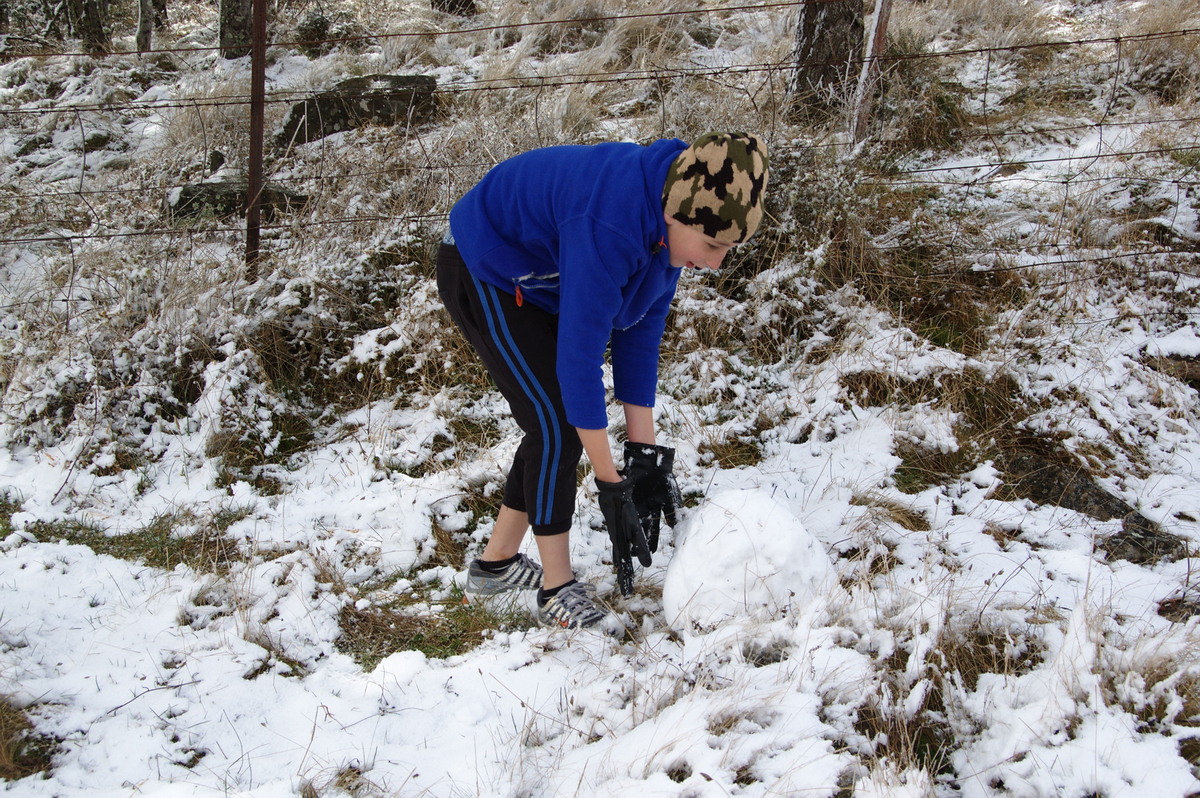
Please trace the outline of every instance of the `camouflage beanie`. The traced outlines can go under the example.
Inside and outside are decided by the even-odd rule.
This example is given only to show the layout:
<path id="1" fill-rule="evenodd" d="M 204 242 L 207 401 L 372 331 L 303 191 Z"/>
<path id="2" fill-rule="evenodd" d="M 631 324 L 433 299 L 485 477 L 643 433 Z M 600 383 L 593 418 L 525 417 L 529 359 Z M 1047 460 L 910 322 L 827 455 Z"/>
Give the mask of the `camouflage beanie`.
<path id="1" fill-rule="evenodd" d="M 707 133 L 679 154 L 668 171 L 663 191 L 663 205 L 667 215 L 723 243 L 736 244 L 748 240 L 758 228 L 763 213 L 762 202 L 768 176 L 768 161 L 765 147 L 757 136 L 744 133 Z"/>

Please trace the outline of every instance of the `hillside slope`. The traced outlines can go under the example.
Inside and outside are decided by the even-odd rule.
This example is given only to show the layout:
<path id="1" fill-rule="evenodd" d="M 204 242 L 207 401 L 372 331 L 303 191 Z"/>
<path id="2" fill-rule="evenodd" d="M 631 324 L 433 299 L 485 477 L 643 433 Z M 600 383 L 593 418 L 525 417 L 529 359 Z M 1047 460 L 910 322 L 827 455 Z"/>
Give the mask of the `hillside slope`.
<path id="1" fill-rule="evenodd" d="M 797 5 L 744 6 L 495 1 L 460 19 L 411 3 L 326 8 L 328 42 L 312 43 L 312 9 L 280 8 L 268 64 L 268 131 L 279 129 L 292 102 L 353 75 L 422 74 L 438 79 L 436 118 L 418 125 L 370 126 L 267 152 L 268 179 L 308 200 L 268 221 L 258 276 L 247 279 L 238 217 L 174 217 L 165 206 L 181 188 L 245 172 L 250 63 L 216 54 L 213 8 L 180 5 L 150 56 L 35 53 L 0 63 L 0 287 L 0 719 L 9 745 L 0 772 L 16 795 L 457 796 L 659 795 L 1176 796 L 1200 794 L 1200 669 L 1192 556 L 1200 542 L 1200 100 L 1200 15 L 1191 2 L 897 2 L 867 138 L 851 143 L 837 114 L 799 112 L 786 94 Z M 452 201 L 495 161 L 536 145 L 695 136 L 720 127 L 761 131 L 772 151 L 771 222 L 716 275 L 684 275 L 665 341 L 657 412 L 661 439 L 674 446 L 687 507 L 628 600 L 619 596 L 591 480 L 582 479 L 571 543 L 579 576 L 595 583 L 624 628 L 613 637 L 534 628 L 527 605 L 464 607 L 461 568 L 485 543 L 518 430 L 439 306 L 430 260 Z"/>

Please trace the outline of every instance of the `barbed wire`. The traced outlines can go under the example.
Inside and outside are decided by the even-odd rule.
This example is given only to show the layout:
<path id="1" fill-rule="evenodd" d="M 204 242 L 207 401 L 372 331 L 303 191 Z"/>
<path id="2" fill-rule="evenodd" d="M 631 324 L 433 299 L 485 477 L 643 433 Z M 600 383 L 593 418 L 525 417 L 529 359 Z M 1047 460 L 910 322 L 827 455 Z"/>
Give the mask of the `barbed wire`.
<path id="1" fill-rule="evenodd" d="M 1173 260 L 1200 263 L 1200 252 L 1166 248 L 1123 250 L 1115 253 L 1103 251 L 1081 255 L 1077 246 L 1064 244 L 1031 242 L 1020 247 L 992 247 L 955 252 L 955 258 L 965 262 L 1018 258 L 1026 260 L 1010 265 L 995 263 L 986 267 L 995 273 L 1018 272 L 1045 267 L 1072 265 L 1099 265 L 1150 257 L 1168 257 Z M 412 214 L 375 214 L 263 225 L 264 233 L 285 233 L 298 229 L 367 224 L 392 223 L 398 224 L 429 223 L 446 224 L 450 216 L 446 212 Z M 17 240 L 11 243 L 51 243 L 68 244 L 86 237 L 110 238 L 180 237 L 197 233 L 242 235 L 245 228 L 240 227 L 206 227 L 124 231 L 87 236 L 71 235 L 46 235 Z M 922 273 L 925 278 L 956 277 L 962 270 L 941 269 Z M 1148 270 L 1157 273 L 1184 274 L 1177 269 L 1155 267 Z M 1071 253 L 1070 257 L 1057 256 L 1053 253 Z"/>
<path id="2" fill-rule="evenodd" d="M 1139 155 L 1166 155 L 1199 152 L 1200 145 L 1187 145 L 1176 147 L 1163 147 L 1144 150 L 1117 150 L 1101 153 L 1070 155 L 1049 158 L 1000 160 L 932 167 L 897 168 L 867 176 L 864 181 L 894 184 L 897 179 L 931 173 L 979 170 L 989 174 L 963 181 L 909 180 L 913 184 L 967 188 L 984 182 L 1019 181 L 1060 184 L 1066 181 L 1077 184 L 1109 182 L 1118 178 L 1111 176 L 1087 176 L 1053 177 L 1012 174 L 996 175 L 992 173 L 1006 168 L 1104 158 L 1121 158 Z M 481 162 L 409 163 L 383 169 L 348 171 L 309 176 L 273 176 L 271 181 L 283 185 L 294 185 L 317 181 L 335 182 L 423 171 L 427 172 L 486 169 L 495 163 Z M 45 199 L 93 196 L 137 195 L 152 191 L 164 194 L 196 184 L 188 183 L 160 183 L 123 187 L 40 192 L 36 198 Z M 1121 175 L 1120 180 L 1175 185 L 1190 187 L 1200 185 L 1200 178 L 1192 180 L 1177 177 Z M 794 145 L 796 150 L 844 147 L 840 142 Z M 29 197 L 14 195 L 10 197 L 0 196 L 0 203 L 6 199 L 28 201 Z M 1053 129 L 1057 131 L 1093 128 L 1097 125 Z M 894 142 L 884 139 L 877 143 L 885 147 Z M 1148 121 L 1128 124 L 1148 125 L 1155 123 Z M 12 242 L 1 238 L 0 244 Z"/>
<path id="3" fill-rule="evenodd" d="M 511 75 L 438 85 L 437 91 L 446 94 L 456 94 L 495 90 L 540 89 L 599 83 L 621 83 L 785 71 L 801 68 L 834 65 L 861 65 L 864 59 L 840 59 L 836 61 L 811 60 L 800 62 L 791 60 L 705 67 L 669 67 L 529 75 Z M 1004 52 L 1019 52 L 1034 49 L 1073 47 L 1100 44 L 1124 45 L 1133 42 L 1200 35 L 1200 27 L 1133 35 L 1055 40 L 1032 43 L 931 52 L 886 54 L 878 58 L 879 62 L 890 62 L 948 58 Z M 58 104 L 45 108 L 2 109 L 0 113 L 11 115 L 45 115 L 68 112 L 135 111 L 171 110 L 250 104 L 249 93 L 173 99 L 86 104 Z M 265 99 L 268 104 L 289 104 L 311 99 L 323 90 L 276 90 Z M 745 6 L 677 13 L 681 14 L 712 13 L 727 10 L 803 5 L 807 2 L 845 2 L 849 0 L 791 0 L 787 2 L 762 6 Z M 349 100 L 360 99 L 368 94 L 340 93 Z M 594 19 L 622 19 L 659 15 L 640 14 L 627 17 L 603 17 Z M 564 24 L 556 22 L 528 23 L 534 25 Z"/>
<path id="4" fill-rule="evenodd" d="M 853 0 L 779 0 L 774 2 L 621 14 L 572 17 L 437 30 L 406 31 L 304 40 L 269 42 L 268 48 L 305 48 L 336 44 L 383 41 L 400 38 L 433 38 L 534 28 L 603 23 L 642 19 L 775 10 L 813 5 L 827 5 L 849 2 Z M 1132 34 L 973 48 L 934 52 L 902 53 L 887 53 L 878 59 L 882 61 L 917 60 L 927 58 L 1009 52 L 1072 45 L 1149 42 L 1163 39 L 1200 34 L 1200 27 Z M 235 48 L 213 45 L 200 47 L 150 49 L 140 52 L 112 52 L 103 54 L 65 51 L 30 53 L 11 57 L 30 58 L 98 58 L 132 56 L 142 58 L 158 55 L 219 52 Z M 838 62 L 854 64 L 853 60 Z"/>
<path id="5" fill-rule="evenodd" d="M 780 0 L 774 2 L 609 15 L 597 15 L 518 22 L 440 30 L 402 31 L 378 34 L 367 34 L 306 40 L 271 42 L 266 46 L 280 48 L 288 47 L 305 48 L 336 44 L 385 41 L 391 39 L 416 38 L 435 38 L 480 33 L 487 33 L 532 28 L 604 23 L 643 19 L 729 13 L 743 11 L 762 11 L 813 5 L 836 4 L 853 0 Z M 212 46 L 150 49 L 140 52 L 125 51 L 102 53 L 69 51 L 29 53 L 19 56 L 23 58 L 103 58 L 125 56 L 146 57 L 160 55 L 206 53 L 213 53 L 236 48 Z"/>
<path id="6" fill-rule="evenodd" d="M 991 247 L 955 251 L 954 256 L 960 260 L 977 262 L 984 259 L 1028 258 L 1034 256 L 1043 259 L 1011 265 L 992 265 L 988 269 L 998 272 L 1020 271 L 1048 266 L 1098 264 L 1128 260 L 1132 258 L 1157 256 L 1200 263 L 1200 251 L 1183 250 L 1164 246 L 1151 249 L 1129 249 L 1113 252 L 1104 250 L 1091 254 L 1079 255 L 1080 247 L 1072 244 L 1034 241 L 1023 244 L 1019 247 Z M 47 234 L 0 241 L 0 244 L 25 244 L 46 243 L 71 245 L 76 242 L 106 239 L 128 239 L 162 237 L 182 237 L 194 235 L 244 235 L 244 227 L 198 226 L 192 227 L 177 227 L 103 232 Z M 426 223 L 444 225 L 448 223 L 449 212 L 425 212 L 427 213 L 375 214 L 290 221 L 279 223 L 263 223 L 263 234 L 281 234 L 309 229 L 370 224 L 403 224 Z M 925 277 L 952 276 L 962 270 L 931 270 Z M 1071 253 L 1071 257 L 1046 258 L 1049 252 Z M 1155 271 L 1177 271 L 1170 269 L 1155 269 Z"/>
<path id="7" fill-rule="evenodd" d="M 1081 153 L 1041 158 L 1021 158 L 1002 160 L 987 160 L 936 166 L 893 167 L 886 172 L 877 173 L 876 177 L 892 179 L 944 172 L 977 171 L 994 172 L 1005 168 L 1104 159 L 1118 159 L 1134 156 L 1173 155 L 1200 152 L 1200 145 L 1182 145 L 1174 147 L 1114 150 L 1091 153 Z M 490 167 L 493 162 L 444 162 L 440 163 L 407 163 L 386 169 L 353 171 L 302 177 L 274 176 L 273 180 L 282 183 L 303 183 L 314 180 L 333 181 L 382 176 L 400 172 L 425 171 L 473 170 Z M 1109 122 L 1029 129 L 1007 133 L 983 132 L 963 134 L 962 139 L 979 138 L 997 139 L 1012 136 L 1041 136 L 1068 131 L 1112 127 L 1186 123 L 1200 121 L 1200 117 L 1173 117 L 1123 122 Z M 190 182 L 131 186 L 127 187 L 41 192 L 37 198 L 139 194 L 149 190 L 165 192 L 195 184 Z M 1155 177 L 1140 177 L 1122 176 L 1126 179 L 1194 186 L 1197 181 L 1163 176 Z M 836 148 L 845 146 L 837 141 L 812 144 L 795 144 L 795 150 Z M 1058 182 L 1081 179 L 1100 181 L 1114 179 L 1110 177 L 1080 178 L 1072 176 L 1068 178 L 1036 178 L 1041 182 Z M 938 185 L 969 185 L 991 176 L 959 182 L 937 181 Z M 885 148 L 893 142 L 883 138 L 875 143 Z M 1005 175 L 999 179 L 1031 179 Z M 29 200 L 23 195 L 12 199 Z"/>
<path id="8" fill-rule="evenodd" d="M 1096 162 L 1101 159 L 1180 156 L 1179 161 L 1190 159 L 1200 146 L 1176 146 L 1075 153 L 1042 158 L 999 158 L 967 163 L 892 168 L 868 178 L 894 185 L 905 180 L 911 185 L 934 185 L 968 189 L 1001 180 L 1020 180 L 1056 184 L 1102 183 L 1119 179 L 1191 187 L 1199 182 L 1170 176 L 1088 176 L 1085 168 L 1065 176 L 996 175 L 1008 168 Z M 444 84 L 436 90 L 448 95 L 482 92 L 507 92 L 642 81 L 660 83 L 681 80 L 710 80 L 766 74 L 771 75 L 828 63 L 780 61 L 712 66 L 685 66 L 477 78 Z M 767 11 L 845 0 L 788 0 L 783 2 L 500 24 L 439 31 L 417 31 L 335 38 L 310 42 L 281 42 L 270 45 L 279 48 L 409 37 L 447 36 L 528 28 L 589 24 L 656 17 Z M 1126 44 L 1200 35 L 1200 27 L 1125 36 L 1109 36 L 930 52 L 886 54 L 880 61 L 891 62 L 1013 53 L 1038 49 L 1115 45 L 1119 55 Z M 5 116 L 96 113 L 155 112 L 249 105 L 248 93 L 198 97 L 0 110 Z M 0 239 L 0 245 L 58 244 L 140 237 L 243 234 L 244 227 L 194 226 L 138 230 L 67 232 Z M 1047 136 L 1077 130 L 1195 123 L 1198 117 L 1179 116 L 1159 119 L 1112 120 L 1028 129 L 968 131 L 958 137 L 963 140 L 984 138 L 999 142 L 1011 137 Z M 446 213 L 406 214 L 380 214 L 290 221 L 263 225 L 264 232 L 276 234 L 308 228 L 389 223 L 445 223 Z M 274 181 L 286 184 L 360 179 L 419 169 L 429 171 L 472 170 L 489 167 L 491 163 L 426 163 L 379 170 L 362 170 L 321 175 L 273 177 Z M 38 193 L 32 199 L 86 198 L 99 195 L 140 194 L 150 191 L 168 192 L 194 183 L 90 189 L 84 188 L 79 190 Z M 266 101 L 273 104 L 296 103 L 313 99 L 320 91 L 287 89 L 273 93 Z M 927 181 L 922 176 L 981 171 L 985 174 L 959 181 Z M 152 49 L 143 55 L 210 52 L 221 47 Z M 1141 252 L 1122 252 L 1112 258 L 1181 253 L 1167 249 Z M 30 55 L 38 58 L 84 56 L 88 54 L 63 52 Z M 996 256 L 997 250 L 978 253 L 956 253 L 962 257 Z M 832 142 L 795 146 L 815 148 L 845 146 Z M 1069 262 L 1093 263 L 1103 259 L 1082 258 Z M 1029 253 L 1026 248 L 1007 252 L 1009 256 Z M 1057 259 L 1040 265 L 1068 262 Z M 1033 268 L 1039 264 L 1024 264 L 1019 268 Z M 30 201 L 28 194 L 15 199 Z"/>

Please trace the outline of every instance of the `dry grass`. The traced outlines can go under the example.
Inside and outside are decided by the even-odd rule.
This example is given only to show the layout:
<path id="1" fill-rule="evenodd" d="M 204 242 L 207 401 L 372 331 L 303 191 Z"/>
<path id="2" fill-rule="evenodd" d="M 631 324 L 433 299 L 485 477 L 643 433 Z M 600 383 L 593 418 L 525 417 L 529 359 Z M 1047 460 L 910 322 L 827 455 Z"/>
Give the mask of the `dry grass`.
<path id="1" fill-rule="evenodd" d="M 868 517 L 873 519 L 873 523 L 887 522 L 906 530 L 914 532 L 928 532 L 931 528 L 929 521 L 923 514 L 911 507 L 884 496 L 872 493 L 854 495 L 849 502 L 853 506 L 867 507 L 870 511 Z"/>
<path id="2" fill-rule="evenodd" d="M 483 602 L 468 602 L 461 589 L 424 576 L 428 568 L 461 569 L 466 559 L 469 531 L 451 531 L 435 522 L 432 528 L 433 548 L 423 568 L 406 573 L 380 573 L 376 554 L 352 547 L 338 554 L 315 552 L 311 562 L 316 581 L 344 603 L 338 615 L 339 635 L 336 641 L 337 648 L 352 657 L 367 672 L 390 654 L 405 650 L 418 650 L 432 658 L 444 658 L 466 653 L 486 640 L 494 630 L 531 628 L 533 619 L 516 600 L 503 597 Z M 352 583 L 345 578 L 350 570 L 361 570 L 364 566 L 376 569 L 374 578 Z M 278 652 L 283 648 L 269 640 L 257 641 L 270 652 Z M 274 653 L 279 661 L 292 665 L 285 655 Z"/>
<path id="3" fill-rule="evenodd" d="M 1136 640 L 1123 652 L 1116 645 L 1105 649 L 1106 655 L 1100 674 L 1106 695 L 1116 704 L 1136 718 L 1141 729 L 1146 732 L 1173 736 L 1179 741 L 1181 755 L 1195 767 L 1200 767 L 1200 670 L 1196 665 L 1200 642 L 1196 638 L 1193 624 L 1176 626 L 1172 632 L 1158 639 Z"/>
<path id="4" fill-rule="evenodd" d="M 893 472 L 894 483 L 906 493 L 917 493 L 930 486 L 958 478 L 978 464 L 1016 450 L 1021 445 L 1020 424 L 1032 415 L 1038 405 L 1024 395 L 1017 383 L 1007 374 L 989 374 L 970 368 L 960 372 L 917 381 L 898 381 L 888 378 L 869 379 L 869 374 L 861 375 L 849 384 L 860 393 L 876 397 L 875 403 L 911 406 L 927 403 L 944 409 L 953 415 L 956 446 L 950 449 L 937 448 L 915 441 L 900 441 L 895 450 L 903 462 Z"/>
<path id="5" fill-rule="evenodd" d="M 950 759 L 954 740 L 953 731 L 946 722 L 939 706 L 941 698 L 931 689 L 912 711 L 906 706 L 904 697 L 895 695 L 885 687 L 879 694 L 873 697 L 860 709 L 856 729 L 868 742 L 866 755 L 862 761 L 869 767 L 886 767 L 886 763 L 904 763 L 918 771 L 933 775 L 951 774 L 952 770 Z"/>
<path id="6" fill-rule="evenodd" d="M 965 44 L 983 48 L 1006 48 L 1044 41 L 1048 38 L 1050 18 L 1048 4 L 1024 0 L 952 0 L 940 3 L 908 2 L 897 3 L 894 7 L 889 32 L 891 38 L 907 38 L 926 46 L 952 29 Z"/>
<path id="7" fill-rule="evenodd" d="M 1012 676 L 1028 673 L 1041 664 L 1044 647 L 1032 622 L 1023 632 L 1001 622 L 992 622 L 970 608 L 959 608 L 948 612 L 922 662 L 909 662 L 918 647 L 913 636 L 921 630 L 897 628 L 897 649 L 878 663 L 877 683 L 867 688 L 857 714 L 851 748 L 861 755 L 858 769 L 866 775 L 897 769 L 923 774 L 931 782 L 954 777 L 951 755 L 957 745 L 957 723 L 970 714 L 964 704 L 967 694 L 977 688 L 980 677 L 991 674 Z"/>
<path id="8" fill-rule="evenodd" d="M 30 525 L 29 530 L 38 540 L 62 540 L 68 543 L 87 546 L 97 553 L 169 571 L 182 564 L 199 573 L 212 574 L 225 574 L 235 562 L 244 562 L 248 556 L 239 543 L 225 535 L 224 531 L 239 515 L 237 511 L 231 510 L 206 519 L 187 511 L 159 515 L 142 529 L 111 535 L 97 525 L 74 521 L 52 523 L 40 521 Z"/>
<path id="9" fill-rule="evenodd" d="M 1117 32 L 1133 38 L 1122 45 L 1122 54 L 1130 68 L 1137 73 L 1141 85 L 1155 93 L 1164 101 L 1169 103 L 1194 101 L 1196 89 L 1200 84 L 1200 36 L 1195 35 L 1195 30 L 1200 29 L 1200 8 L 1190 0 L 1159 0 L 1130 11 L 1124 18 Z"/>
<path id="10" fill-rule="evenodd" d="M 299 798 L 319 798 L 323 796 L 347 796 L 351 798 L 381 798 L 394 794 L 368 778 L 369 766 L 359 763 L 344 765 L 324 775 L 302 780 L 298 790 Z"/>
<path id="11" fill-rule="evenodd" d="M 0 781 L 14 781 L 49 770 L 58 745 L 56 741 L 40 737 L 33 733 L 33 727 L 25 713 L 6 697 L 0 697 Z"/>
<path id="12" fill-rule="evenodd" d="M 163 150 L 174 158 L 190 154 L 197 178 L 208 176 L 207 157 L 215 149 L 225 154 L 227 165 L 244 167 L 248 154 L 248 139 L 245 134 L 249 123 L 249 108 L 248 104 L 222 102 L 229 97 L 249 97 L 250 86 L 247 78 L 223 78 L 221 82 L 199 87 L 187 97 L 181 98 L 181 104 L 170 113 Z M 281 121 L 285 107 L 276 104 L 277 112 Z"/>
<path id="13" fill-rule="evenodd" d="M 705 437 L 697 446 L 697 451 L 708 460 L 722 469 L 729 469 L 753 466 L 762 460 L 761 446 L 755 441 L 740 436 L 713 434 L 704 429 Z"/>

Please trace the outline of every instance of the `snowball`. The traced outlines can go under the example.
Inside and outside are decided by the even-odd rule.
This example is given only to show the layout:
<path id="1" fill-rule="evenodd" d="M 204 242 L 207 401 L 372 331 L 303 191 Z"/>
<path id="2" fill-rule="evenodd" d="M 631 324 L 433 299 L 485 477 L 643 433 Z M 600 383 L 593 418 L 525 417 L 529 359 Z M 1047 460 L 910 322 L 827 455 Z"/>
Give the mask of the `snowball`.
<path id="1" fill-rule="evenodd" d="M 709 630 L 731 620 L 765 620 L 786 614 L 794 607 L 802 607 L 826 593 L 835 580 L 833 565 L 823 546 L 805 528 L 789 507 L 764 490 L 731 490 L 711 496 L 682 522 L 678 531 L 675 555 L 668 567 L 664 586 L 663 605 L 667 618 L 679 633 Z"/>

